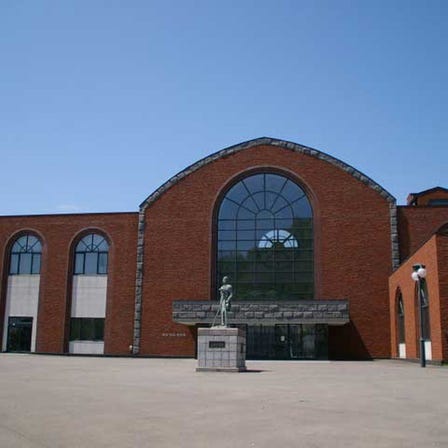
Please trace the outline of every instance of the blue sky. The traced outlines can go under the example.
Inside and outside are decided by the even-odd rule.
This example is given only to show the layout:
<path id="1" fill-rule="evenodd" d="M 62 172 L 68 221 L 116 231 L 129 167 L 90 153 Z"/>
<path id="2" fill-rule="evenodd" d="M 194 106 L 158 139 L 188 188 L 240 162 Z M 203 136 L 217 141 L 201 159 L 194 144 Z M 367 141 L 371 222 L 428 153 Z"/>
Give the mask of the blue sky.
<path id="1" fill-rule="evenodd" d="M 206 155 L 236 143 L 261 136 L 270 136 L 311 146 L 347 162 L 374 179 L 403 203 L 408 193 L 439 185 L 447 187 L 448 149 L 448 2 L 444 0 L 306 1 L 297 0 L 247 1 L 150 1 L 80 0 L 76 1 L 6 0 L 0 1 L 0 215 L 71 212 L 136 211 L 140 202 L 170 177 Z"/>

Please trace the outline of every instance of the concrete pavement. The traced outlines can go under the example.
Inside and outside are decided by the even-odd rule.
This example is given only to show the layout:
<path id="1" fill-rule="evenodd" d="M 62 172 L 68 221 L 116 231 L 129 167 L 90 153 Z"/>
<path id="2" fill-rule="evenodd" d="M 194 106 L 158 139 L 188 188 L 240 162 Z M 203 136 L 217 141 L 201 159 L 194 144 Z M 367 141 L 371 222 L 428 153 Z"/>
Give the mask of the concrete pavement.
<path id="1" fill-rule="evenodd" d="M 312 362 L 248 361 L 247 366 L 253 371 L 246 373 L 195 373 L 196 361 L 189 359 L 156 359 L 102 358 L 8 354 L 0 354 L 0 448 L 75 447 L 156 447 L 232 448 L 249 447 L 394 447 L 448 447 L 448 368 L 431 366 L 423 370 L 419 365 L 395 361 L 353 362 Z"/>

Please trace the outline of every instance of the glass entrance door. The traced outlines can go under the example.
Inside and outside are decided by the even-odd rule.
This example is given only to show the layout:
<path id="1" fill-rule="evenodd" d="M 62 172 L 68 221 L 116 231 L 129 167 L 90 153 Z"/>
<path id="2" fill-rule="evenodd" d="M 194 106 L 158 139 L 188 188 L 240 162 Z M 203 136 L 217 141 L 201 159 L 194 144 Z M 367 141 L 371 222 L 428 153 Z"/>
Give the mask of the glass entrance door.
<path id="1" fill-rule="evenodd" d="M 276 360 L 311 359 L 327 359 L 327 325 L 308 325 L 302 325 L 248 326 L 246 330 L 247 346 L 247 359 L 271 359 Z"/>
<path id="2" fill-rule="evenodd" d="M 8 326 L 8 330 L 7 351 L 14 352 L 30 352 L 31 348 L 32 325 L 33 317 L 9 317 Z"/>

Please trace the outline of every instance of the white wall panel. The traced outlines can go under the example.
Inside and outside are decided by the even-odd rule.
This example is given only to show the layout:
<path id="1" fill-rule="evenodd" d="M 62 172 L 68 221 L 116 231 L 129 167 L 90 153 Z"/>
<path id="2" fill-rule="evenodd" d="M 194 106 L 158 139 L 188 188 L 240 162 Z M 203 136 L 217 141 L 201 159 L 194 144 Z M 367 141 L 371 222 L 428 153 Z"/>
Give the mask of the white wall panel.
<path id="1" fill-rule="evenodd" d="M 69 341 L 69 353 L 78 354 L 95 354 L 102 355 L 104 352 L 104 341 Z"/>
<path id="2" fill-rule="evenodd" d="M 40 275 L 10 275 L 8 278 L 4 328 L 2 350 L 5 351 L 7 346 L 8 326 L 8 321 L 10 316 L 21 317 L 33 317 L 31 344 L 31 351 L 34 352 L 36 347 L 36 336 L 37 320 L 39 293 Z"/>
<path id="3" fill-rule="evenodd" d="M 402 358 L 406 358 L 406 344 L 404 343 L 400 343 L 399 346 L 399 357 Z"/>
<path id="4" fill-rule="evenodd" d="M 107 275 L 98 275 L 94 276 L 82 275 L 75 275 L 73 278 L 72 299 L 71 310 L 71 317 L 105 318 L 106 308 Z"/>
<path id="5" fill-rule="evenodd" d="M 431 341 L 424 341 L 425 347 L 425 356 L 426 360 L 432 360 L 432 348 Z"/>

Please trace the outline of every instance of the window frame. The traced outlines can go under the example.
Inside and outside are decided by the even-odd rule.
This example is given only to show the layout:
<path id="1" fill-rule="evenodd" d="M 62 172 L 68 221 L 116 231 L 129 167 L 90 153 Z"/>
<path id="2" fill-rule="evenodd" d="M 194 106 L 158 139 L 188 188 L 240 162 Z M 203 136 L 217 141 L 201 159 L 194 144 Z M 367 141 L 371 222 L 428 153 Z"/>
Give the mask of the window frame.
<path id="1" fill-rule="evenodd" d="M 107 238 L 99 232 L 90 232 L 79 239 L 75 247 L 73 258 L 73 275 L 77 276 L 80 275 L 88 275 L 92 276 L 101 275 L 108 275 L 109 265 L 109 254 L 110 246 Z M 94 269 L 90 269 L 87 264 L 90 258 L 94 258 L 93 264 L 95 265 Z M 103 264 L 100 261 L 105 258 L 105 268 L 102 268 Z M 100 246 L 104 246 L 105 244 L 108 250 L 100 249 Z M 95 237 L 99 237 L 100 241 L 95 243 Z M 91 241 L 86 241 L 87 239 L 91 239 Z M 83 244 L 84 248 L 80 250 Z"/>
<path id="2" fill-rule="evenodd" d="M 40 275 L 42 263 L 42 242 L 39 237 L 32 233 L 24 233 L 17 237 L 14 241 L 9 252 L 9 275 Z M 34 241 L 30 244 L 31 237 Z M 24 243 L 20 242 L 25 239 Z M 38 247 L 38 251 L 34 249 Z"/>
<path id="3" fill-rule="evenodd" d="M 314 300 L 315 281 L 314 272 L 314 213 L 309 194 L 299 181 L 284 172 L 270 169 L 247 172 L 237 178 L 223 190 L 215 205 L 214 222 L 214 289 L 211 296 L 217 298 L 217 288 L 224 274 L 229 276 L 234 289 L 235 300 Z M 260 272 L 267 266 L 262 257 L 272 257 L 272 268 L 270 274 L 266 276 L 264 281 L 259 280 Z M 246 291 L 240 294 L 242 282 L 241 277 L 248 277 L 248 272 L 252 273 Z M 276 266 L 290 262 L 289 272 L 291 280 L 287 282 L 285 269 Z M 240 258 L 251 249 L 255 257 L 250 260 Z M 271 244 L 262 242 L 271 234 L 276 235 Z M 252 232 L 254 236 L 244 239 L 243 227 L 248 235 Z M 272 210 L 272 216 L 262 215 L 266 210 Z M 254 176 L 259 176 L 259 187 L 253 187 L 257 183 Z M 244 266 L 249 263 L 253 266 L 248 271 Z M 249 212 L 256 217 L 248 220 Z M 250 178 L 251 186 L 244 184 Z M 281 196 L 286 186 L 288 192 Z M 263 199 L 265 207 L 259 207 Z M 228 207 L 228 211 L 223 211 L 223 207 Z M 244 208 L 241 218 L 240 208 Z M 261 289 L 256 286 L 264 283 Z M 289 214 L 283 213 L 287 208 Z M 293 256 L 294 251 L 300 255 Z M 250 297 L 254 290 L 256 295 Z M 239 276 L 244 270 L 246 274 Z M 277 191 L 273 186 L 278 185 Z M 284 226 L 288 221 L 289 227 Z M 258 199 L 253 198 L 258 194 Z"/>
<path id="4" fill-rule="evenodd" d="M 104 336 L 105 318 L 85 317 L 70 317 L 70 333 L 69 338 L 70 342 L 77 341 L 87 341 L 104 342 Z M 93 336 L 94 337 L 85 337 L 86 334 Z"/>

